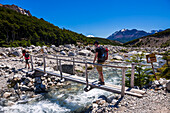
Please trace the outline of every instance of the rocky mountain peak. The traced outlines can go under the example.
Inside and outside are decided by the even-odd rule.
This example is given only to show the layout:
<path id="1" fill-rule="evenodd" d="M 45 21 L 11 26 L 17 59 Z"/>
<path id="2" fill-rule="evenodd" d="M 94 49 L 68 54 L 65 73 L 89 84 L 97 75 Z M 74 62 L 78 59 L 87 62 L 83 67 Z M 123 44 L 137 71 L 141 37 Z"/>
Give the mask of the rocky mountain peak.
<path id="1" fill-rule="evenodd" d="M 134 29 L 128 30 L 130 29 L 122 29 L 118 31 L 117 31 L 108 37 L 107 39 L 114 40 L 124 43 L 138 38 L 149 35 L 160 32 L 161 31 L 163 30 L 153 30 L 149 33 L 145 31 L 141 30 Z"/>
<path id="2" fill-rule="evenodd" d="M 14 5 L 6 5 L 0 4 L 1 7 L 3 7 L 11 9 L 16 11 L 22 14 L 24 14 L 28 16 L 32 16 L 29 10 L 26 10 L 17 6 L 13 4 Z"/>

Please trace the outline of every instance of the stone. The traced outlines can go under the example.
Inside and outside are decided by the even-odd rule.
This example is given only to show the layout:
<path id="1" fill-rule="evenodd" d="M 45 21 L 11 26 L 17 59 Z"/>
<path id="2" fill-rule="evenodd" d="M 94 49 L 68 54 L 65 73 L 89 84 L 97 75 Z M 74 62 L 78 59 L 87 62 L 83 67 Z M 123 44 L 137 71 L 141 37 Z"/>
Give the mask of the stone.
<path id="1" fill-rule="evenodd" d="M 8 100 L 8 102 L 4 105 L 7 106 L 11 106 L 15 104 L 14 102 Z"/>
<path id="2" fill-rule="evenodd" d="M 31 78 L 28 77 L 23 81 L 27 84 L 31 81 Z"/>
<path id="3" fill-rule="evenodd" d="M 168 91 L 170 91 L 170 80 L 166 85 L 167 92 Z"/>
<path id="4" fill-rule="evenodd" d="M 156 85 L 160 85 L 158 80 L 155 80 L 154 83 Z"/>
<path id="5" fill-rule="evenodd" d="M 66 52 L 65 51 L 61 51 L 60 54 L 62 55 L 66 55 Z"/>
<path id="6" fill-rule="evenodd" d="M 6 55 L 3 51 L 2 53 L 1 51 L 0 56 L 4 56 L 2 57 L 7 58 L 8 57 L 7 54 Z"/>
<path id="7" fill-rule="evenodd" d="M 98 108 L 98 104 L 94 103 L 93 103 L 92 107 L 93 105 L 93 109 L 96 108 Z"/>
<path id="8" fill-rule="evenodd" d="M 5 92 L 3 95 L 3 98 L 7 98 L 11 96 L 13 94 L 9 92 Z"/>
<path id="9" fill-rule="evenodd" d="M 17 57 L 21 56 L 21 52 L 17 50 L 17 51 L 12 52 L 12 55 L 17 56 L 19 56 Z"/>
<path id="10" fill-rule="evenodd" d="M 107 97 L 104 95 L 102 95 L 97 98 L 100 99 L 101 99 L 106 101 L 107 103 Z"/>
<path id="11" fill-rule="evenodd" d="M 12 96 L 8 98 L 10 99 L 8 100 L 14 101 L 12 102 L 17 101 L 17 98 L 13 96 Z"/>
<path id="12" fill-rule="evenodd" d="M 28 86 L 23 85 L 23 86 L 20 87 L 20 90 L 23 91 L 33 91 L 33 89 L 28 87 Z"/>
<path id="13" fill-rule="evenodd" d="M 70 74 L 73 74 L 73 65 L 67 64 L 63 64 L 62 67 L 62 72 Z"/>
<path id="14" fill-rule="evenodd" d="M 91 52 L 92 51 L 86 50 L 82 50 L 78 52 L 79 55 L 86 56 L 90 56 Z"/>
<path id="15" fill-rule="evenodd" d="M 69 52 L 68 55 L 69 56 L 75 56 L 77 54 L 73 52 Z"/>
<path id="16" fill-rule="evenodd" d="M 97 104 L 102 105 L 107 102 L 104 100 L 99 100 L 101 101 Z"/>
<path id="17" fill-rule="evenodd" d="M 124 59 L 120 56 L 113 56 L 112 60 L 113 59 L 118 60 L 122 60 Z"/>

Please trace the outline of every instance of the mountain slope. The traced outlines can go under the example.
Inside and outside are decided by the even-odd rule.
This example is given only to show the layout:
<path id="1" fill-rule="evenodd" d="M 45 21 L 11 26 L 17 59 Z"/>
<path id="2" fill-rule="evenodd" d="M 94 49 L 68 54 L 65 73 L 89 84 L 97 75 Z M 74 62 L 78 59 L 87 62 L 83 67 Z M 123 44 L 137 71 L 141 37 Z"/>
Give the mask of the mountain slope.
<path id="1" fill-rule="evenodd" d="M 124 43 L 125 46 L 129 46 L 142 47 L 166 47 L 170 46 L 170 29 L 166 29 L 166 30 L 150 35 L 146 36 L 130 41 L 126 43 Z"/>
<path id="2" fill-rule="evenodd" d="M 123 44 L 117 41 L 115 41 L 103 38 L 97 37 L 91 37 L 91 39 L 95 41 L 96 40 L 102 45 L 123 45 Z"/>
<path id="3" fill-rule="evenodd" d="M 123 29 L 119 31 L 117 31 L 108 37 L 107 39 L 120 41 L 120 42 L 124 43 L 138 38 L 152 34 L 157 33 L 155 32 L 159 32 L 162 30 L 156 31 L 158 30 L 152 30 L 151 33 L 148 33 L 144 31 L 140 30 L 132 29 L 133 30 Z"/>

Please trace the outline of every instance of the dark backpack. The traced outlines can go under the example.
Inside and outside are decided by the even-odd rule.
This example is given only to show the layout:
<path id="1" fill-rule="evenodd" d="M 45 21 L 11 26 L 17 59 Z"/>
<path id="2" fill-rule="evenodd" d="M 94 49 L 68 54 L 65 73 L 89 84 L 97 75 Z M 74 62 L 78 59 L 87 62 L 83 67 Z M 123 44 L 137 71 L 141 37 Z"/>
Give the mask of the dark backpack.
<path id="1" fill-rule="evenodd" d="M 29 53 L 27 51 L 25 54 L 26 59 L 27 58 L 29 58 Z"/>
<path id="2" fill-rule="evenodd" d="M 98 53 L 98 60 L 102 62 L 105 62 L 106 59 L 107 61 L 108 57 L 108 49 L 107 48 L 103 48 L 101 45 L 99 48 L 99 52 L 101 53 Z"/>

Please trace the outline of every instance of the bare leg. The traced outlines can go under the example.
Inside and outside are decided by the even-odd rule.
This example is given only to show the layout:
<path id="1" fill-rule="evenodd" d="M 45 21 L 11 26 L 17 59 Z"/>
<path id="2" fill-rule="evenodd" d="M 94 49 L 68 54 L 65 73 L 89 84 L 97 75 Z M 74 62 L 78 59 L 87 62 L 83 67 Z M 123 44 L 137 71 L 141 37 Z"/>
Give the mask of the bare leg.
<path id="1" fill-rule="evenodd" d="M 102 71 L 102 67 L 99 68 L 101 68 L 100 71 L 97 67 L 97 70 L 99 74 L 99 79 L 101 79 L 101 82 L 104 82 L 103 72 Z"/>
<path id="2" fill-rule="evenodd" d="M 29 62 L 28 64 L 28 70 L 30 67 Z"/>

